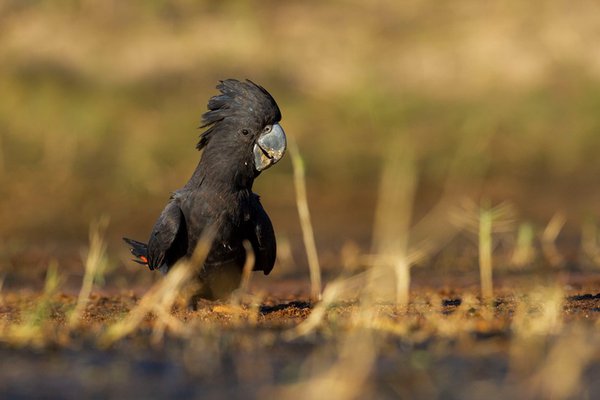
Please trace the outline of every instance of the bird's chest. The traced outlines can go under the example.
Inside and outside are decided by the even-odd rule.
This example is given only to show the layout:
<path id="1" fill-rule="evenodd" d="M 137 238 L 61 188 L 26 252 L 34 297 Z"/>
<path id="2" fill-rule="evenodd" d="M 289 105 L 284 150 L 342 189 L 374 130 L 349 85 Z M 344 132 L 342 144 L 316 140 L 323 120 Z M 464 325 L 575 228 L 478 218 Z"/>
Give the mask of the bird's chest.
<path id="1" fill-rule="evenodd" d="M 207 259 L 207 264 L 219 264 L 225 262 L 232 262 L 242 265 L 246 256 L 243 244 L 244 239 L 248 236 L 246 230 L 247 223 L 244 223 L 243 215 L 225 215 L 221 218 L 221 222 L 218 227 L 210 253 Z"/>
<path id="2" fill-rule="evenodd" d="M 219 262 L 245 258 L 245 251 L 243 247 L 243 241 L 247 236 L 247 226 L 251 218 L 251 209 L 248 203 L 242 199 L 234 197 L 220 197 L 216 196 L 209 200 L 203 199 L 201 204 L 197 206 L 190 204 L 190 225 L 188 229 L 193 232 L 190 236 L 191 241 L 197 242 L 202 231 L 212 225 L 215 230 L 215 235 L 207 263 L 219 263 Z"/>
<path id="3" fill-rule="evenodd" d="M 247 194 L 243 193 L 219 193 L 219 191 L 208 191 L 194 194 L 185 199 L 184 214 L 187 209 L 186 217 L 189 221 L 189 226 L 196 228 L 202 228 L 214 224 L 221 225 L 224 227 L 220 231 L 224 232 L 232 230 L 251 219 L 251 205 Z"/>

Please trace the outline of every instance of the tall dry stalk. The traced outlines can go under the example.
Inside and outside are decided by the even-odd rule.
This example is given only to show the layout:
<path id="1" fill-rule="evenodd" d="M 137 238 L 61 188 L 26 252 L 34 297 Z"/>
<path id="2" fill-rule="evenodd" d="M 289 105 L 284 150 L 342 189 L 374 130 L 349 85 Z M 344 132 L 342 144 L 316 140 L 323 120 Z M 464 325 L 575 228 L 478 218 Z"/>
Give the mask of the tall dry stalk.
<path id="1" fill-rule="evenodd" d="M 74 326 L 78 323 L 86 306 L 93 287 L 94 282 L 99 272 L 103 270 L 106 264 L 106 245 L 103 239 L 104 232 L 108 223 L 107 218 L 102 218 L 97 222 L 92 224 L 90 228 L 89 239 L 90 244 L 85 263 L 85 272 L 82 284 L 76 305 L 69 318 L 69 325 Z"/>
<path id="2" fill-rule="evenodd" d="M 375 216 L 373 239 L 373 253 L 375 254 L 376 262 L 374 274 L 378 278 L 370 284 L 373 284 L 373 293 L 385 294 L 386 282 L 396 282 L 393 290 L 395 294 L 395 300 L 398 305 L 407 305 L 409 300 L 410 274 L 409 249 L 409 236 L 413 205 L 417 179 L 413 147 L 405 144 L 392 146 L 382 173 Z"/>
<path id="3" fill-rule="evenodd" d="M 557 267 L 563 264 L 564 260 L 563 256 L 561 255 L 556 246 L 556 241 L 566 222 L 566 216 L 561 212 L 557 212 L 550 220 L 542 234 L 542 250 L 547 260 L 552 266 Z"/>
<path id="4" fill-rule="evenodd" d="M 481 291 L 482 299 L 487 302 L 493 298 L 492 256 L 492 229 L 493 217 L 492 210 L 487 207 L 483 207 L 480 209 L 478 238 L 479 244 L 479 259 Z"/>
<path id="5" fill-rule="evenodd" d="M 478 233 L 481 294 L 483 302 L 490 302 L 493 298 L 493 234 L 503 232 L 510 231 L 514 223 L 514 218 L 515 212 L 511 203 L 503 202 L 492 208 L 489 202 L 484 200 L 479 210 L 479 222 Z"/>
<path id="6" fill-rule="evenodd" d="M 511 258 L 511 264 L 520 268 L 532 264 L 535 258 L 536 252 L 534 245 L 535 232 L 533 226 L 529 223 L 520 223 L 518 230 L 515 249 Z"/>
<path id="7" fill-rule="evenodd" d="M 320 266 L 316 246 L 313 228 L 312 226 L 308 204 L 305 179 L 305 166 L 297 145 L 294 139 L 289 137 L 289 149 L 293 168 L 297 207 L 309 266 L 311 283 L 311 297 L 316 300 L 320 300 L 322 287 Z"/>
<path id="8" fill-rule="evenodd" d="M 246 254 L 246 260 L 244 266 L 243 265 L 242 277 L 239 290 L 242 294 L 248 294 L 251 276 L 251 274 L 255 264 L 255 254 L 250 242 L 244 239 L 243 244 Z"/>
<path id="9" fill-rule="evenodd" d="M 231 306 L 228 311 L 231 311 L 234 317 L 235 322 L 240 322 L 240 318 L 242 314 L 245 314 L 241 306 L 242 302 L 246 299 L 251 299 L 251 303 L 255 309 L 256 307 L 258 297 L 250 296 L 249 290 L 252 271 L 255 264 L 255 254 L 250 242 L 247 240 L 243 240 L 243 245 L 246 255 L 246 259 L 243 267 L 241 280 L 239 288 L 231 294 L 229 305 Z M 258 314 L 258 309 L 255 310 Z M 252 317 L 256 316 L 253 313 Z"/>
<path id="10" fill-rule="evenodd" d="M 484 302 L 490 301 L 493 297 L 493 261 L 494 233 L 509 232 L 514 224 L 514 218 L 515 212 L 513 207 L 509 202 L 504 202 L 492 207 L 489 202 L 485 200 L 479 205 L 469 199 L 463 203 L 462 207 L 454 211 L 451 217 L 456 225 L 469 232 L 476 235 L 479 257 L 481 296 Z"/>
<path id="11" fill-rule="evenodd" d="M 600 264 L 600 250 L 598 245 L 599 241 L 598 228 L 594 220 L 587 220 L 582 224 L 581 233 L 581 244 L 583 253 L 596 265 Z"/>

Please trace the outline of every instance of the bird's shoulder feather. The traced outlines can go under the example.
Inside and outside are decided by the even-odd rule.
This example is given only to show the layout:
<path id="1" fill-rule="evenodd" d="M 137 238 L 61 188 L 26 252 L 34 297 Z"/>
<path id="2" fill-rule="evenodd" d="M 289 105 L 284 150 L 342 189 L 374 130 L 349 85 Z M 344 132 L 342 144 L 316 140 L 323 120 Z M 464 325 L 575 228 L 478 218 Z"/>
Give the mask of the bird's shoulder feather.
<path id="1" fill-rule="evenodd" d="M 246 231 L 248 235 L 247 239 L 251 242 L 254 251 L 256 256 L 256 260 L 254 270 L 264 271 L 265 275 L 270 273 L 274 265 L 276 257 L 276 240 L 273 227 L 270 219 L 260 202 L 259 196 L 253 193 L 250 198 L 250 218 L 248 222 L 249 225 Z"/>
<path id="2" fill-rule="evenodd" d="M 154 226 L 148 242 L 148 263 L 151 268 L 159 268 L 166 263 L 170 265 L 173 263 L 185 253 L 185 248 L 187 245 L 187 234 L 185 217 L 179 205 L 178 199 L 172 196 L 159 217 Z"/>

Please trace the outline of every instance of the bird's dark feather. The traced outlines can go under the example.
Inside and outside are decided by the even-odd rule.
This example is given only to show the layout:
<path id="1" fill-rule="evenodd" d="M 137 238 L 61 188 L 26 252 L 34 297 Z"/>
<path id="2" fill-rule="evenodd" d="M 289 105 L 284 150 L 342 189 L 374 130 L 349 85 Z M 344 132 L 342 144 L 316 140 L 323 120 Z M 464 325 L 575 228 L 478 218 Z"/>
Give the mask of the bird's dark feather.
<path id="1" fill-rule="evenodd" d="M 217 228 L 211 249 L 198 277 L 209 288 L 200 294 L 204 297 L 220 297 L 223 286 L 230 291 L 238 285 L 246 258 L 243 242 L 248 239 L 256 255 L 255 269 L 268 274 L 274 266 L 276 254 L 276 242 L 272 224 L 261 204 L 258 196 L 252 192 L 253 181 L 258 174 L 252 163 L 252 143 L 238 134 L 242 128 L 260 132 L 266 125 L 277 123 L 281 118 L 281 113 L 274 99 L 264 88 L 249 81 L 242 82 L 230 79 L 221 82 L 217 87 L 221 93 L 208 100 L 208 111 L 202 116 L 202 125 L 205 129 L 196 148 L 203 150 L 200 162 L 190 179 L 184 187 L 176 191 L 154 225 L 147 247 L 142 243 L 127 239 L 135 256 L 147 258 L 149 268 L 165 272 L 181 258 L 191 256 L 202 234 L 209 226 Z M 220 286 L 216 277 L 228 275 L 232 281 Z"/>
<path id="2" fill-rule="evenodd" d="M 265 275 L 269 274 L 274 266 L 276 254 L 276 243 L 275 236 L 272 224 L 267 214 L 259 201 L 259 196 L 255 195 L 251 205 L 251 217 L 250 232 L 248 232 L 248 239 L 252 245 L 256 258 L 254 269 L 256 271 L 263 271 Z"/>
<path id="3" fill-rule="evenodd" d="M 127 238 L 122 238 L 130 247 L 131 253 L 137 258 L 132 260 L 137 263 L 144 265 L 147 265 L 147 244 L 131 239 Z"/>
<path id="4" fill-rule="evenodd" d="M 217 124 L 227 118 L 234 118 L 240 120 L 252 120 L 260 124 L 265 124 L 269 121 L 277 122 L 281 120 L 281 113 L 277 104 L 271 95 L 261 86 L 249 80 L 243 82 L 233 79 L 228 79 L 220 82 L 217 88 L 222 93 L 211 98 L 208 103 L 208 111 L 203 114 L 201 128 L 208 128 L 201 136 L 197 146 L 199 150 L 205 147 L 210 139 L 215 133 Z"/>
<path id="5" fill-rule="evenodd" d="M 155 224 L 149 239 L 148 246 L 148 266 L 152 269 L 160 268 L 164 263 L 172 265 L 175 261 L 183 256 L 187 253 L 187 245 L 184 245 L 187 240 L 187 234 L 186 223 L 182 211 L 177 203 L 177 198 L 172 198 L 159 217 Z"/>

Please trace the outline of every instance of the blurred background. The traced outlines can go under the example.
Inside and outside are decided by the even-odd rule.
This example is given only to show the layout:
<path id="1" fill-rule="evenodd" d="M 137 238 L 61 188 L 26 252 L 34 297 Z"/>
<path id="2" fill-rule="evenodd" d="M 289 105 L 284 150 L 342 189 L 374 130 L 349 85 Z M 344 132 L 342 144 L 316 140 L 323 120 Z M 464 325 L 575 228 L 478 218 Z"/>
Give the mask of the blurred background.
<path id="1" fill-rule="evenodd" d="M 444 195 L 513 204 L 517 220 L 542 230 L 556 213 L 566 216 L 565 240 L 577 241 L 582 226 L 600 212 L 600 47 L 599 4 L 593 1 L 476 2 L 468 1 L 286 1 L 43 1 L 3 0 L 0 7 L 0 269 L 10 277 L 43 276 L 48 260 L 56 258 L 61 266 L 81 270 L 80 251 L 87 245 L 89 224 L 105 216 L 110 220 L 106 233 L 113 267 L 133 273 L 141 270 L 129 258 L 121 236 L 145 240 L 171 192 L 186 183 L 200 156 L 195 149 L 201 115 L 220 78 L 248 78 L 268 88 L 283 110 L 282 126 L 298 143 L 306 163 L 308 194 L 322 263 L 339 266 L 343 250 L 369 251 L 382 167 L 390 150 L 410 148 L 416 175 L 413 224 L 430 211 Z M 276 227 L 284 271 L 304 270 L 305 265 L 289 156 L 258 179 L 254 186 Z"/>

